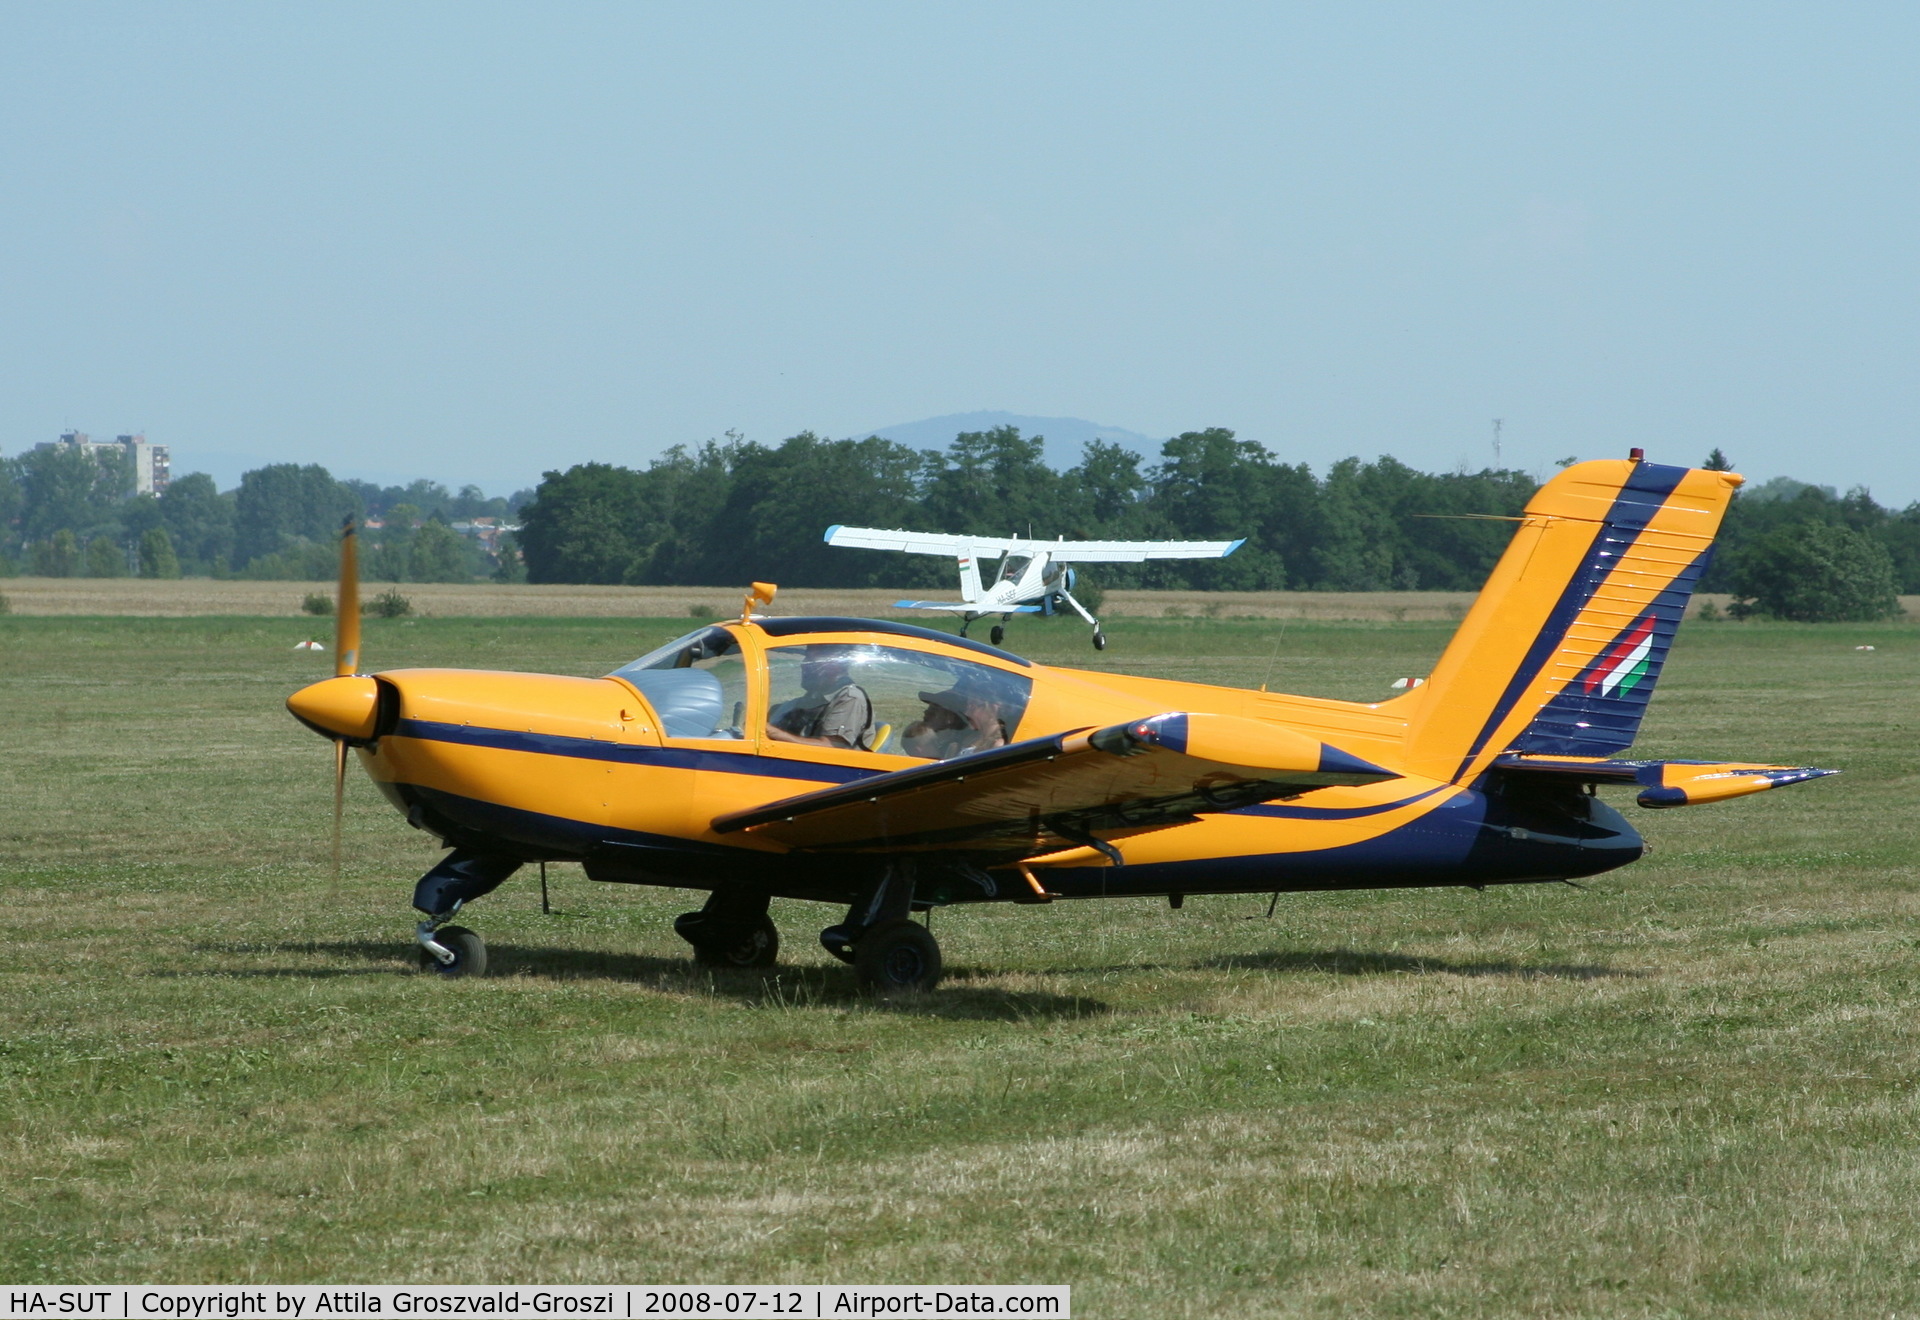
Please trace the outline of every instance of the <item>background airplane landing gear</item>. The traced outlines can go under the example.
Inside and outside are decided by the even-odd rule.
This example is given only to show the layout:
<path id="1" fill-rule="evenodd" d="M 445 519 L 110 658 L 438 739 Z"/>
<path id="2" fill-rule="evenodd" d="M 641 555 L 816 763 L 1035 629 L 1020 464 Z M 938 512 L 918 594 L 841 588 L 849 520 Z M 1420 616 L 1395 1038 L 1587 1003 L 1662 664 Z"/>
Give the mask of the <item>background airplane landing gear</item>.
<path id="1" fill-rule="evenodd" d="M 996 647 L 1001 645 L 1005 636 L 1005 627 L 996 624 L 991 628 L 990 635 L 990 643 Z"/>
<path id="2" fill-rule="evenodd" d="M 432 933 L 432 940 L 453 954 L 453 962 L 443 964 L 433 951 L 423 946 L 419 951 L 419 963 L 422 972 L 433 972 L 447 978 L 484 976 L 487 969 L 487 951 L 483 940 L 476 932 L 460 926 L 445 926 Z"/>
<path id="3" fill-rule="evenodd" d="M 1092 642 L 1095 649 L 1103 651 L 1106 648 L 1107 640 L 1103 632 L 1096 629 L 1092 636 Z"/>
<path id="4" fill-rule="evenodd" d="M 898 919 L 883 923 L 863 933 L 855 946 L 854 965 L 859 982 L 877 997 L 885 999 L 921 993 L 931 990 L 940 980 L 943 968 L 938 943 L 926 928 L 908 919 Z"/>

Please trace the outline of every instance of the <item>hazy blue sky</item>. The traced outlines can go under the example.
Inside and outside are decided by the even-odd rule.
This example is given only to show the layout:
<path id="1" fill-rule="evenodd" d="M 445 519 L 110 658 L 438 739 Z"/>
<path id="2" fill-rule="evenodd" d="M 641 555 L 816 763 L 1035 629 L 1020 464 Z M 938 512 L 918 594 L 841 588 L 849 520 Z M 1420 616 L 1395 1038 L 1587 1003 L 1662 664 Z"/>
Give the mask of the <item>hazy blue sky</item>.
<path id="1" fill-rule="evenodd" d="M 1491 418 L 1503 417 L 1511 466 L 1626 452 L 1691 463 L 1719 445 L 1749 474 L 1867 485 L 1885 502 L 1920 500 L 1920 8 L 1904 5 L 833 5 L 14 5 L 0 6 L 0 449 L 12 453 L 71 424 L 98 434 L 140 427 L 194 468 L 198 455 L 326 462 L 338 471 L 530 485 L 544 468 L 592 459 L 629 463 L 733 429 L 767 442 L 808 427 L 832 435 L 977 408 L 1084 418 L 1155 435 L 1220 424 L 1311 464 L 1387 452 L 1429 469 L 1490 462 Z"/>

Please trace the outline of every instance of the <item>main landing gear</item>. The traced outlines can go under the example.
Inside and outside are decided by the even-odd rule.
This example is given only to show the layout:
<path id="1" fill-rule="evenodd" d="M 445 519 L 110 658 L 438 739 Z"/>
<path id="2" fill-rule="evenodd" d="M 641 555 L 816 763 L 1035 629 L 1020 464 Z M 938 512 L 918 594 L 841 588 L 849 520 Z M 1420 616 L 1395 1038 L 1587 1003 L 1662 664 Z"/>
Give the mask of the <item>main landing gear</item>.
<path id="1" fill-rule="evenodd" d="M 940 948 L 929 929 L 911 918 L 917 867 L 912 858 L 895 858 L 871 872 L 843 921 L 821 932 L 821 944 L 837 958 L 852 965 L 860 984 L 880 999 L 912 995 L 932 990 L 944 972 Z M 516 859 L 455 849 L 419 880 L 413 903 L 423 916 L 416 929 L 420 969 L 449 979 L 485 975 L 489 962 L 485 943 L 475 931 L 449 922 L 465 904 L 494 890 L 521 866 Z M 676 932 L 691 945 L 696 963 L 715 968 L 750 969 L 774 967 L 779 953 L 779 934 L 769 915 L 769 895 L 725 886 L 714 891 L 700 910 L 683 914 L 674 923 Z M 991 879 L 976 880 L 991 893 Z"/>
<path id="2" fill-rule="evenodd" d="M 931 990 L 943 974 L 940 948 L 928 929 L 911 919 L 914 868 L 911 862 L 895 861 L 868 881 L 844 921 L 821 932 L 821 944 L 833 956 L 853 966 L 860 984 L 878 997 L 888 998 Z M 684 914 L 675 920 L 675 931 L 693 947 L 695 962 L 706 966 L 744 969 L 774 966 L 778 951 L 778 935 L 768 915 L 768 896 L 724 887 L 713 892 L 701 910 Z"/>
<path id="3" fill-rule="evenodd" d="M 843 922 L 820 932 L 820 943 L 831 955 L 853 965 L 860 984 L 879 998 L 897 998 L 931 991 L 944 972 L 939 945 L 929 930 L 910 918 L 916 869 L 912 859 L 897 859 L 887 864 L 864 888 Z"/>
<path id="4" fill-rule="evenodd" d="M 1043 598 L 1040 613 L 1049 617 L 1062 607 L 1073 609 L 1092 629 L 1091 641 L 1096 650 L 1105 650 L 1107 639 L 1096 618 L 1088 611 L 1067 591 L 1059 590 Z M 1006 635 L 1005 622 L 1011 619 L 1011 614 L 1004 614 L 1001 621 L 990 628 L 989 643 L 997 647 L 1003 645 Z M 966 638 L 971 624 L 987 616 L 983 614 L 963 614 L 959 635 Z"/>
<path id="5" fill-rule="evenodd" d="M 675 931 L 693 947 L 695 963 L 710 967 L 744 969 L 771 967 L 777 962 L 779 934 L 768 913 L 769 896 L 719 888 L 713 892 L 701 910 L 683 914 L 674 921 Z"/>

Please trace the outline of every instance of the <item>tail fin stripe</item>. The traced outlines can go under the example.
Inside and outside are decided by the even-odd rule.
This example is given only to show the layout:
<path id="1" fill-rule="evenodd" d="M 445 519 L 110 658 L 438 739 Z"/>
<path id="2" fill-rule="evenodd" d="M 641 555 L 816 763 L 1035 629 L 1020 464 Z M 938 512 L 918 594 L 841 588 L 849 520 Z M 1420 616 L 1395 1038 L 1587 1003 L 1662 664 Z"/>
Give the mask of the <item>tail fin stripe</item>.
<path id="1" fill-rule="evenodd" d="M 1564 680 L 1528 727 L 1508 745 L 1508 751 L 1572 755 L 1607 755 L 1631 746 L 1689 598 L 1712 554 L 1709 546 L 1672 580 L 1640 613 L 1640 618 L 1618 631 L 1586 661 L 1563 661 Z"/>
<path id="2" fill-rule="evenodd" d="M 1464 776 L 1525 692 L 1529 691 L 1548 661 L 1562 650 L 1570 631 L 1622 559 L 1636 548 L 1641 536 L 1689 471 L 1684 467 L 1638 463 L 1597 527 L 1580 570 L 1571 578 L 1461 760 L 1452 778 L 1457 781 Z M 1655 538 L 1656 545 L 1668 538 Z"/>

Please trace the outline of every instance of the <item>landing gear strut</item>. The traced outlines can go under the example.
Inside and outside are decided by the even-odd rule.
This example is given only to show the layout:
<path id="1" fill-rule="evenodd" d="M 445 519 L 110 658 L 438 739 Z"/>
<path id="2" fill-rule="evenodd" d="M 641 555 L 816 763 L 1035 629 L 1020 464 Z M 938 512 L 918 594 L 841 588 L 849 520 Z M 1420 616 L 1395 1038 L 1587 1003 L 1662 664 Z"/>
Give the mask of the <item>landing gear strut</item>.
<path id="1" fill-rule="evenodd" d="M 943 966 L 938 944 L 928 929 L 910 919 L 917 866 L 912 859 L 893 859 L 866 886 L 843 922 L 820 932 L 821 944 L 835 957 L 854 966 L 860 984 L 878 998 L 888 999 L 931 991 L 941 978 Z"/>

